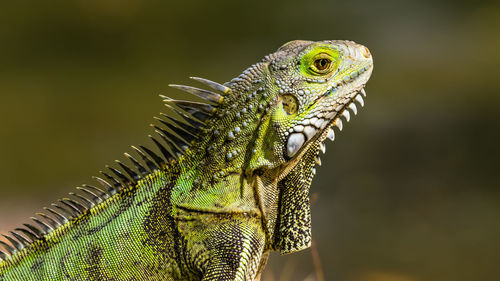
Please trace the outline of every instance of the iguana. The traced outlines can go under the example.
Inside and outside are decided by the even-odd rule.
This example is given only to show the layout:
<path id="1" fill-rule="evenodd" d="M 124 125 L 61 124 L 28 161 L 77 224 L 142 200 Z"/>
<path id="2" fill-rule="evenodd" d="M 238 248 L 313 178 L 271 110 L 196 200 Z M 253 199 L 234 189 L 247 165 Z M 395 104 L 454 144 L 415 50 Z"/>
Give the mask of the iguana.
<path id="1" fill-rule="evenodd" d="M 150 149 L 144 146 L 132 147 L 138 157 L 125 153 L 134 168 L 129 167 L 119 161 L 95 178 L 102 188 L 89 185 L 78 187 L 79 191 L 45 209 L 50 215 L 42 213 L 34 221 L 5 235 L 4 250 L 0 252 L 0 280 L 204 280 L 258 280 L 272 250 L 284 254 L 303 250 L 311 245 L 311 227 L 309 191 L 320 151 L 325 151 L 324 139 L 334 139 L 334 127 L 342 128 L 341 116 L 350 121 L 349 109 L 356 115 L 356 102 L 363 105 L 364 88 L 373 70 L 372 56 L 367 48 L 350 41 L 291 41 L 249 68 L 228 83 L 220 84 L 206 79 L 191 77 L 208 89 L 177 85 L 171 86 L 203 98 L 204 102 L 177 100 L 162 96 L 171 113 L 157 118 L 158 124 L 153 126 L 158 136 L 150 136 L 156 148 Z"/>

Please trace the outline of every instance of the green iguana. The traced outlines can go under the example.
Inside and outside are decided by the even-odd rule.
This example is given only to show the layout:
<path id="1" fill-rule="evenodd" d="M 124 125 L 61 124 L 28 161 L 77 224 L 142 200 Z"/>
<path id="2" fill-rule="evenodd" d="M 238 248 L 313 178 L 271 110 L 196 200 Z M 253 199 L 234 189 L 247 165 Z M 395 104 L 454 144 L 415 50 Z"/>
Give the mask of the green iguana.
<path id="1" fill-rule="evenodd" d="M 39 212 L 33 223 L 9 232 L 0 252 L 0 280 L 204 280 L 258 280 L 272 250 L 283 254 L 303 250 L 311 245 L 311 227 L 309 191 L 320 151 L 325 151 L 324 139 L 334 139 L 333 126 L 342 129 L 341 115 L 349 122 L 349 109 L 356 115 L 355 101 L 363 105 L 364 88 L 373 70 L 372 58 L 368 48 L 350 41 L 293 41 L 286 44 L 224 85 L 201 78 L 191 78 L 207 86 L 209 90 L 180 85 L 169 85 L 205 99 L 204 103 L 162 97 L 173 114 L 163 114 L 154 127 L 159 137 L 150 136 L 156 147 L 153 151 L 144 146 L 132 147 L 138 158 L 125 154 L 135 168 L 130 168 L 118 160 L 115 168 L 107 166 L 107 171 L 95 179 L 103 188 L 87 185 L 79 187 L 79 191 L 45 209 L 51 216 Z"/>

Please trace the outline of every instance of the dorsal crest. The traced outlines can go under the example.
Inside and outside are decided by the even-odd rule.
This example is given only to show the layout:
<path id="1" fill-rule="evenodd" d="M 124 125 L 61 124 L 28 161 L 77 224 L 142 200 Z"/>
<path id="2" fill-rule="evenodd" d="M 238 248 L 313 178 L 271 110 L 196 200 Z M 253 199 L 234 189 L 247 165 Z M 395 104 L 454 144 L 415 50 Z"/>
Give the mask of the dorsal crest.
<path id="1" fill-rule="evenodd" d="M 0 263 L 2 260 L 9 261 L 17 253 L 29 247 L 36 242 L 47 238 L 56 229 L 89 213 L 91 209 L 106 201 L 123 190 L 136 188 L 139 182 L 146 177 L 170 165 L 175 165 L 177 161 L 197 140 L 209 120 L 215 113 L 227 94 L 231 91 L 229 87 L 207 79 L 196 77 L 190 78 L 207 86 L 210 90 L 181 85 L 169 85 L 172 87 L 187 92 L 205 100 L 207 103 L 172 99 L 166 96 L 160 95 L 167 107 L 177 114 L 177 116 L 163 113 L 155 117 L 156 124 L 151 124 L 157 135 L 150 137 L 156 148 L 152 149 L 142 145 L 131 147 L 136 157 L 124 152 L 125 157 L 131 164 L 130 166 L 116 159 L 114 166 L 106 165 L 106 170 L 100 172 L 101 176 L 92 177 L 101 187 L 85 184 L 76 188 L 77 192 L 70 192 L 68 197 L 60 199 L 49 207 L 44 208 L 47 213 L 37 213 L 37 217 L 31 217 L 33 223 L 27 223 L 3 235 L 4 241 L 0 240 Z"/>

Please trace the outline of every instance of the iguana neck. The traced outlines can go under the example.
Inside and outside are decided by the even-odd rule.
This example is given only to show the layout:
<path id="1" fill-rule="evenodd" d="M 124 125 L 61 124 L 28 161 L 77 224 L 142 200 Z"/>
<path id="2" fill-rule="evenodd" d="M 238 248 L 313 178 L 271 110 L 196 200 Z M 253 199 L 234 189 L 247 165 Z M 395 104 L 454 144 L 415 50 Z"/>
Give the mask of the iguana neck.
<path id="1" fill-rule="evenodd" d="M 268 136 L 270 123 L 269 117 L 263 118 L 269 103 L 273 102 L 273 96 L 269 92 L 276 90 L 272 88 L 272 81 L 267 81 L 267 63 L 258 63 L 247 69 L 243 74 L 226 84 L 231 90 L 207 125 L 207 130 L 184 156 L 179 159 L 178 165 L 181 169 L 175 189 L 172 193 L 172 201 L 177 203 L 181 208 L 194 211 L 213 212 L 226 212 L 230 213 L 239 212 L 252 213 L 263 217 L 271 232 L 276 219 L 277 189 L 277 176 L 280 167 L 273 167 L 272 153 L 266 153 L 272 142 L 272 136 Z"/>
<path id="2" fill-rule="evenodd" d="M 179 160 L 178 166 L 183 166 L 181 162 L 194 166 L 205 175 L 210 175 L 214 178 L 227 176 L 232 173 L 240 173 L 249 170 L 256 170 L 258 166 L 250 166 L 251 162 L 256 160 L 255 155 L 261 155 L 262 148 L 258 147 L 261 143 L 260 139 L 263 123 L 266 127 L 269 120 L 262 118 L 272 98 L 269 92 L 269 81 L 266 81 L 267 63 L 257 63 L 246 70 L 239 76 L 225 84 L 231 89 L 206 125 L 204 132 L 191 147 Z"/>

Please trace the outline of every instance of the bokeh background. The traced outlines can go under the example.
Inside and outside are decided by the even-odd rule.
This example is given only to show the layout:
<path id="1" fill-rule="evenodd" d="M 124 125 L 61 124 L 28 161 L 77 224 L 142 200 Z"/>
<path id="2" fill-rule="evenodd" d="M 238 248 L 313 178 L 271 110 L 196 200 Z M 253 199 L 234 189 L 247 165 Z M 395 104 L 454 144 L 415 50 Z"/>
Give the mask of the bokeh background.
<path id="1" fill-rule="evenodd" d="M 33 214 L 82 183 L 91 182 L 90 177 L 129 149 L 127 145 L 149 143 L 151 117 L 164 109 L 158 94 L 179 95 L 166 87 L 168 83 L 189 83 L 187 76 L 199 76 L 223 82 L 228 80 L 284 43 L 294 39 L 349 39 L 367 45 L 374 55 L 375 69 L 367 90 L 366 106 L 327 147 L 327 153 L 314 181 L 313 233 L 325 280 L 354 281 L 500 281 L 500 193 L 499 189 L 500 83 L 500 6 L 498 1 L 366 1 L 219 1 L 157 1 L 75 0 L 71 1 L 7 1 L 0 10 L 0 234 L 18 226 Z M 317 280 L 314 252 L 308 251 L 286 256 L 273 255 L 262 280 L 286 281 Z"/>

